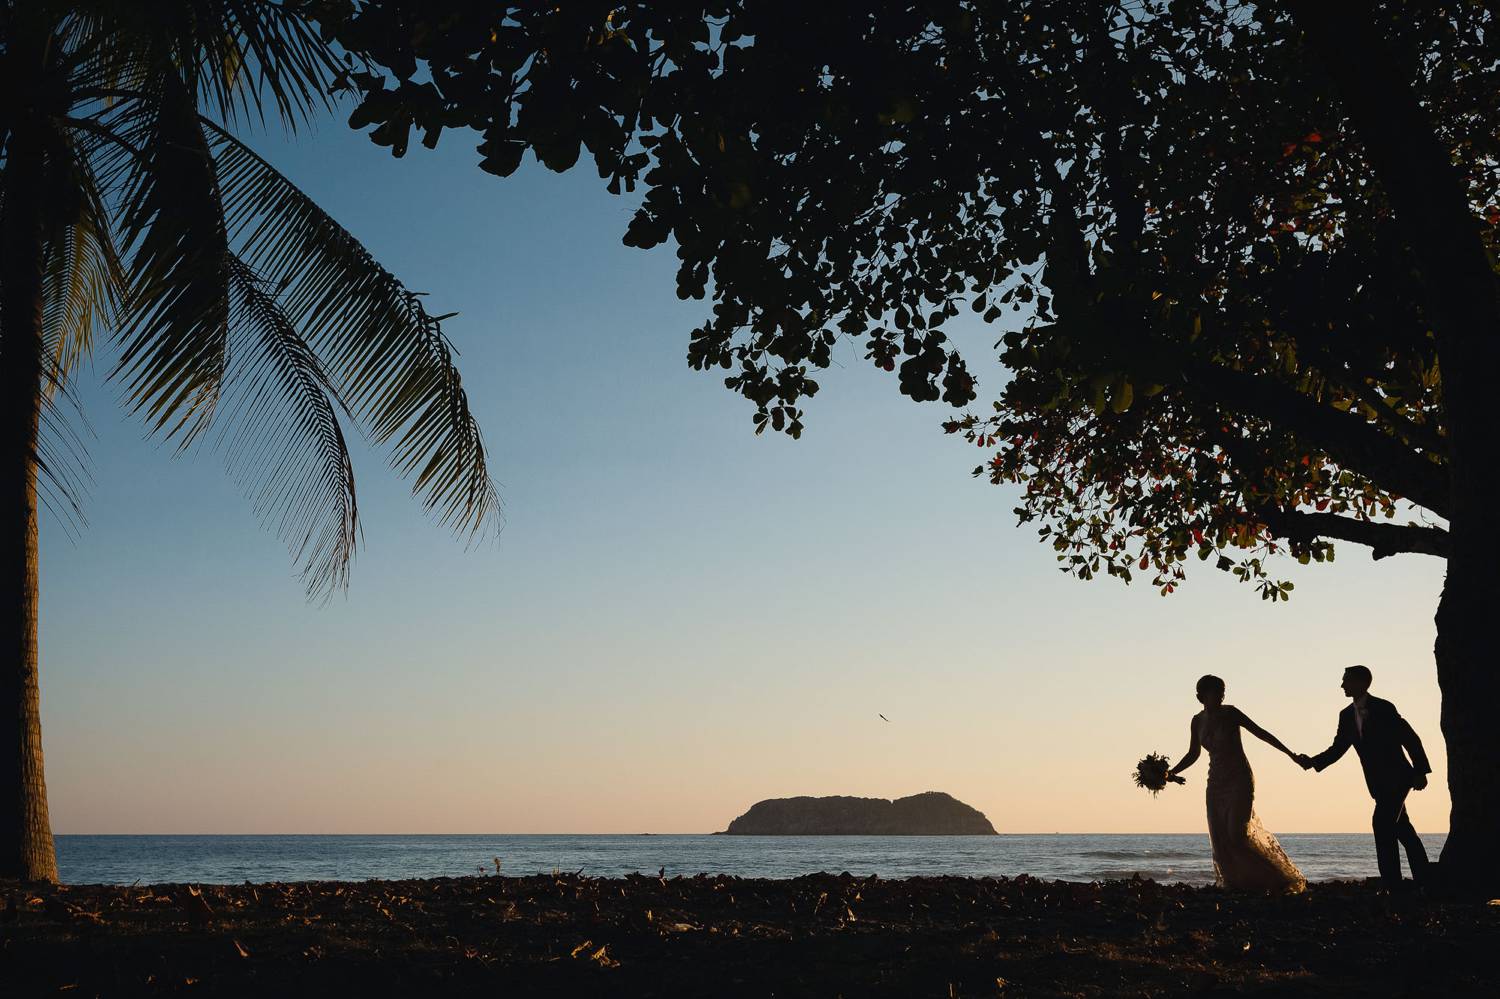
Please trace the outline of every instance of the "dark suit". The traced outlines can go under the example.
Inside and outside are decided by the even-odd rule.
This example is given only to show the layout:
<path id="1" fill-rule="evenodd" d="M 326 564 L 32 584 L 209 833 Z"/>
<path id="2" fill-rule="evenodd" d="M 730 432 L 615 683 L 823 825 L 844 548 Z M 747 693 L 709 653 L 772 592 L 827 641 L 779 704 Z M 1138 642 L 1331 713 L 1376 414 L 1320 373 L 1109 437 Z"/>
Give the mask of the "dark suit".
<path id="1" fill-rule="evenodd" d="M 1359 756 L 1368 790 L 1376 802 L 1372 822 L 1380 874 L 1388 886 L 1398 886 L 1401 880 L 1398 841 L 1405 849 L 1413 878 L 1420 882 L 1426 877 L 1428 860 L 1422 842 L 1406 815 L 1405 798 L 1413 787 L 1417 775 L 1430 773 L 1431 769 L 1419 738 L 1391 702 L 1368 695 L 1367 713 L 1362 732 L 1356 719 L 1356 706 L 1352 703 L 1340 713 L 1334 744 L 1312 759 L 1314 769 L 1321 771 L 1339 759 L 1353 746 Z"/>

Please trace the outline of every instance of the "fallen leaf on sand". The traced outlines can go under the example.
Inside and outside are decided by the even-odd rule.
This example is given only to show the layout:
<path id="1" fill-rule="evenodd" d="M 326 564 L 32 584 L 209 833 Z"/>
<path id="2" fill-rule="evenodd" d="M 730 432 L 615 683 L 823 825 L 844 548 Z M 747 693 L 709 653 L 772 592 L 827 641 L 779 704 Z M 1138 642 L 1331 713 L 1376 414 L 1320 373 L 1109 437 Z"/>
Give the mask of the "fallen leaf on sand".
<path id="1" fill-rule="evenodd" d="M 179 899 L 179 903 L 184 910 L 191 922 L 201 924 L 211 922 L 215 918 L 214 913 L 204 897 L 200 889 L 190 885 L 185 888 Z"/>

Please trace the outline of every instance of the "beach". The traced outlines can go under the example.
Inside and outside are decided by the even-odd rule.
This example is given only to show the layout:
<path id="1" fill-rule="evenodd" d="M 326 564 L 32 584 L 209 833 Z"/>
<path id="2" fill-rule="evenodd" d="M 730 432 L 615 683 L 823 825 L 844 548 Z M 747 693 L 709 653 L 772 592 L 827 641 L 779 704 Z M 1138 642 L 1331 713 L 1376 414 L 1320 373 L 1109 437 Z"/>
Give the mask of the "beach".
<path id="1" fill-rule="evenodd" d="M 710 876 L 597 878 L 563 873 L 536 876 L 224 885 L 8 886 L 0 931 L 0 992 L 8 995 L 243 995 L 978 996 L 1438 996 L 1494 995 L 1493 950 L 1500 941 L 1500 903 L 1381 896 L 1366 882 L 1316 882 L 1302 896 L 1270 897 L 1137 879 L 1088 884 L 1029 878 L 877 878 L 828 873 L 781 880 Z"/>

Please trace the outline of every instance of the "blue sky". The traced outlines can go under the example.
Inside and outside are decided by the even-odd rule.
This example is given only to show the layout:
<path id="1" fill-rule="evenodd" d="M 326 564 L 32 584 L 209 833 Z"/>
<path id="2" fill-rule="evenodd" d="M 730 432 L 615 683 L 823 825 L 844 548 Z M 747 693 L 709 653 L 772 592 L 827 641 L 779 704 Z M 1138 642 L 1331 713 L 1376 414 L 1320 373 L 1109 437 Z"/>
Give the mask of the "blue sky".
<path id="1" fill-rule="evenodd" d="M 753 436 L 749 405 L 685 363 L 687 335 L 707 306 L 674 297 L 674 254 L 620 246 L 632 204 L 609 196 L 587 167 L 559 177 L 530 162 L 507 181 L 481 173 L 463 133 L 397 161 L 333 120 L 294 141 L 262 135 L 254 143 L 440 312 L 460 311 L 447 325 L 501 485 L 506 517 L 497 539 L 469 548 L 427 520 L 377 452 L 356 453 L 366 538 L 347 595 L 308 605 L 284 547 L 257 522 L 211 448 L 176 457 L 120 410 L 103 355 L 78 388 L 95 430 L 88 523 L 75 542 L 51 519 L 43 527 L 43 718 L 53 822 L 57 832 L 685 832 L 717 830 L 759 798 L 793 794 L 897 795 L 943 789 L 984 810 L 1003 832 L 1201 830 L 1203 765 L 1154 801 L 1126 779 L 1140 754 L 1183 751 L 1195 677 L 1210 670 L 1228 679 L 1230 699 L 1295 749 L 1316 752 L 1332 738 L 1341 667 L 1362 660 L 1421 733 L 1440 772 L 1411 808 L 1420 831 L 1444 830 L 1447 810 L 1431 646 L 1441 563 L 1411 555 L 1372 564 L 1363 549 L 1344 545 L 1336 565 L 1289 572 L 1298 585 L 1291 605 L 1269 606 L 1222 574 L 1201 567 L 1178 595 L 1064 577 L 1032 531 L 1014 526 L 1014 493 L 969 478 L 981 455 L 938 430 L 947 408 L 912 403 L 847 345 L 809 409 L 803 440 Z M 1316 778 L 1254 747 L 1261 817 L 1273 831 L 1345 831 L 1367 829 L 1369 805 L 1353 759 Z M 972 321 L 955 329 L 986 392 L 1004 378 L 988 348 L 1000 331 Z"/>

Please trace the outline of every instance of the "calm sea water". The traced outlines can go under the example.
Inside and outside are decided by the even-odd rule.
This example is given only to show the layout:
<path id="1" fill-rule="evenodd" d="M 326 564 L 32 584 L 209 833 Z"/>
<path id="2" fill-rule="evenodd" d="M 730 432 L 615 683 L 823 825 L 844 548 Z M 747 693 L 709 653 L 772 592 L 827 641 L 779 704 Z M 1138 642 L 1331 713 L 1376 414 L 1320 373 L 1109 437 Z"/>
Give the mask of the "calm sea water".
<path id="1" fill-rule="evenodd" d="M 926 875 L 1009 876 L 1019 875 L 1087 882 L 1140 875 L 1162 881 L 1206 884 L 1214 878 L 1206 835 L 1056 834 L 955 837 L 736 837 L 701 835 L 433 835 L 153 836 L 61 835 L 56 838 L 61 880 L 70 883 L 228 883 L 297 880 L 363 880 L 494 874 L 497 857 L 504 875 L 519 875 L 567 871 L 598 877 L 664 871 L 668 876 L 710 873 L 779 878 L 829 871 L 894 878 Z M 1286 834 L 1278 839 L 1310 880 L 1355 879 L 1376 876 L 1373 840 L 1368 834 Z M 1430 856 L 1437 857 L 1445 836 L 1423 836 Z"/>

